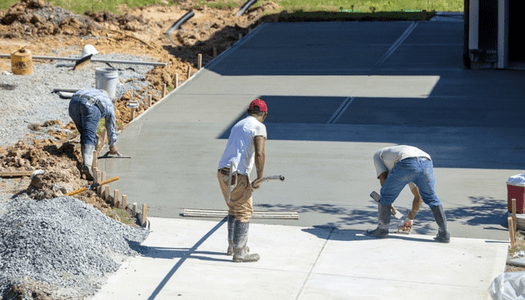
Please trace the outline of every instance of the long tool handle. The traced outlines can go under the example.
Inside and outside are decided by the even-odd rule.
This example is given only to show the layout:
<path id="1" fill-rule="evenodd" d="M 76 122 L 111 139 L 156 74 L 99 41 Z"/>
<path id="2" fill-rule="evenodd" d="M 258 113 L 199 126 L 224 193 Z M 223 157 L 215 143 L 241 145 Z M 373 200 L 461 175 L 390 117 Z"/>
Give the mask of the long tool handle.
<path id="1" fill-rule="evenodd" d="M 88 189 L 92 189 L 97 187 L 103 185 L 119 180 L 119 176 L 116 176 L 94 184 L 87 187 L 81 188 L 65 194 L 66 196 L 70 196 L 78 194 L 88 190 Z"/>
<path id="2" fill-rule="evenodd" d="M 263 182 L 269 181 L 272 180 L 277 180 L 284 181 L 285 179 L 285 177 L 281 175 L 272 175 L 270 176 L 266 176 L 262 178 L 256 180 L 252 182 L 252 187 L 254 187 L 254 188 L 258 186 Z"/>

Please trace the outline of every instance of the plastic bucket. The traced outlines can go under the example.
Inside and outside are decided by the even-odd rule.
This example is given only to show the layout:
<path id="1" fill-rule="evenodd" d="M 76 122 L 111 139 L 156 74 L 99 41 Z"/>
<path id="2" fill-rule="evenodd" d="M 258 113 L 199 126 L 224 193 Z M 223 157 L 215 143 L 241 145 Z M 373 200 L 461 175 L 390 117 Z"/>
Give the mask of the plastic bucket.
<path id="1" fill-rule="evenodd" d="M 118 70 L 113 68 L 96 68 L 96 88 L 105 90 L 108 94 L 111 99 L 115 98 L 117 82 L 118 82 Z"/>
<path id="2" fill-rule="evenodd" d="M 509 177 L 506 183 L 507 185 L 508 197 L 508 211 L 512 213 L 512 199 L 516 199 L 516 213 L 525 213 L 525 174 L 519 174 Z"/>

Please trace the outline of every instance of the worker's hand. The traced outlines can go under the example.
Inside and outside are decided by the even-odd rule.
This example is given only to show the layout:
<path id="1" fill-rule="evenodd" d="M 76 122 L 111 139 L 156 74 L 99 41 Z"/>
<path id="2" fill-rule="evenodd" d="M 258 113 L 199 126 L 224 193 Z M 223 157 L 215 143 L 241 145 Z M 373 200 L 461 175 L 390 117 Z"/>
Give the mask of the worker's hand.
<path id="1" fill-rule="evenodd" d="M 257 185 L 257 181 L 262 178 L 257 177 L 259 178 L 256 178 L 253 182 L 252 180 L 251 186 L 254 190 L 257 189 L 259 189 L 261 185 L 260 184 L 259 182 Z"/>
<path id="2" fill-rule="evenodd" d="M 404 223 L 403 226 L 403 230 L 407 231 L 411 231 L 413 224 L 413 220 L 407 218 Z"/>
<path id="3" fill-rule="evenodd" d="M 113 155 L 120 154 L 118 151 L 118 148 L 114 145 L 110 146 L 110 154 L 115 154 Z"/>

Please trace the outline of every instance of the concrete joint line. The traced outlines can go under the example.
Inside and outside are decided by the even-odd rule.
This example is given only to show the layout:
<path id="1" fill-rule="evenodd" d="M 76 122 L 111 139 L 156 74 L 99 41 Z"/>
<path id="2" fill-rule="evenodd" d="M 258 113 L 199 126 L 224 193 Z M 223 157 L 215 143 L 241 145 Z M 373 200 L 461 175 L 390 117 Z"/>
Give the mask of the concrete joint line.
<path id="1" fill-rule="evenodd" d="M 296 300 L 298 300 L 300 297 L 314 269 L 318 262 L 320 257 L 324 250 L 327 243 L 330 239 L 333 232 L 336 228 L 334 227 L 332 227 L 329 234 L 324 243 L 320 251 L 319 252 L 317 257 L 310 270 L 297 295 Z"/>
<path id="2" fill-rule="evenodd" d="M 345 99 L 340 106 L 334 113 L 330 119 L 328 120 L 327 124 L 335 124 L 341 116 L 347 109 L 353 101 L 355 97 L 349 97 Z"/>
<path id="3" fill-rule="evenodd" d="M 381 64 L 388 59 L 403 42 L 410 34 L 415 28 L 417 26 L 418 22 L 413 22 L 398 39 L 389 49 L 383 56 L 376 64 L 376 66 L 380 65 Z"/>

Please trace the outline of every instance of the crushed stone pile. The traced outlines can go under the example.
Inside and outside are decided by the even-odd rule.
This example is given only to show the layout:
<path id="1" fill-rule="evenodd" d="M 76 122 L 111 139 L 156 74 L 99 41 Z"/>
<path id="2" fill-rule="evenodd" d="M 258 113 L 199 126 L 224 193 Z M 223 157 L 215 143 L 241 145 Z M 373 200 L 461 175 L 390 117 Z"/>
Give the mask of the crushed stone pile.
<path id="1" fill-rule="evenodd" d="M 146 229 L 136 228 L 123 224 L 108 217 L 92 207 L 72 197 L 64 197 L 35 201 L 21 196 L 4 205 L 0 210 L 0 294 L 3 299 L 33 299 L 35 295 L 39 295 L 40 299 L 60 299 L 66 289 L 70 298 L 74 293 L 76 298 L 81 299 L 95 293 L 106 273 L 115 272 L 120 267 L 113 257 L 132 256 L 137 255 L 140 250 L 138 245 L 135 250 L 129 245 L 137 245 L 144 241 L 149 233 Z"/>

